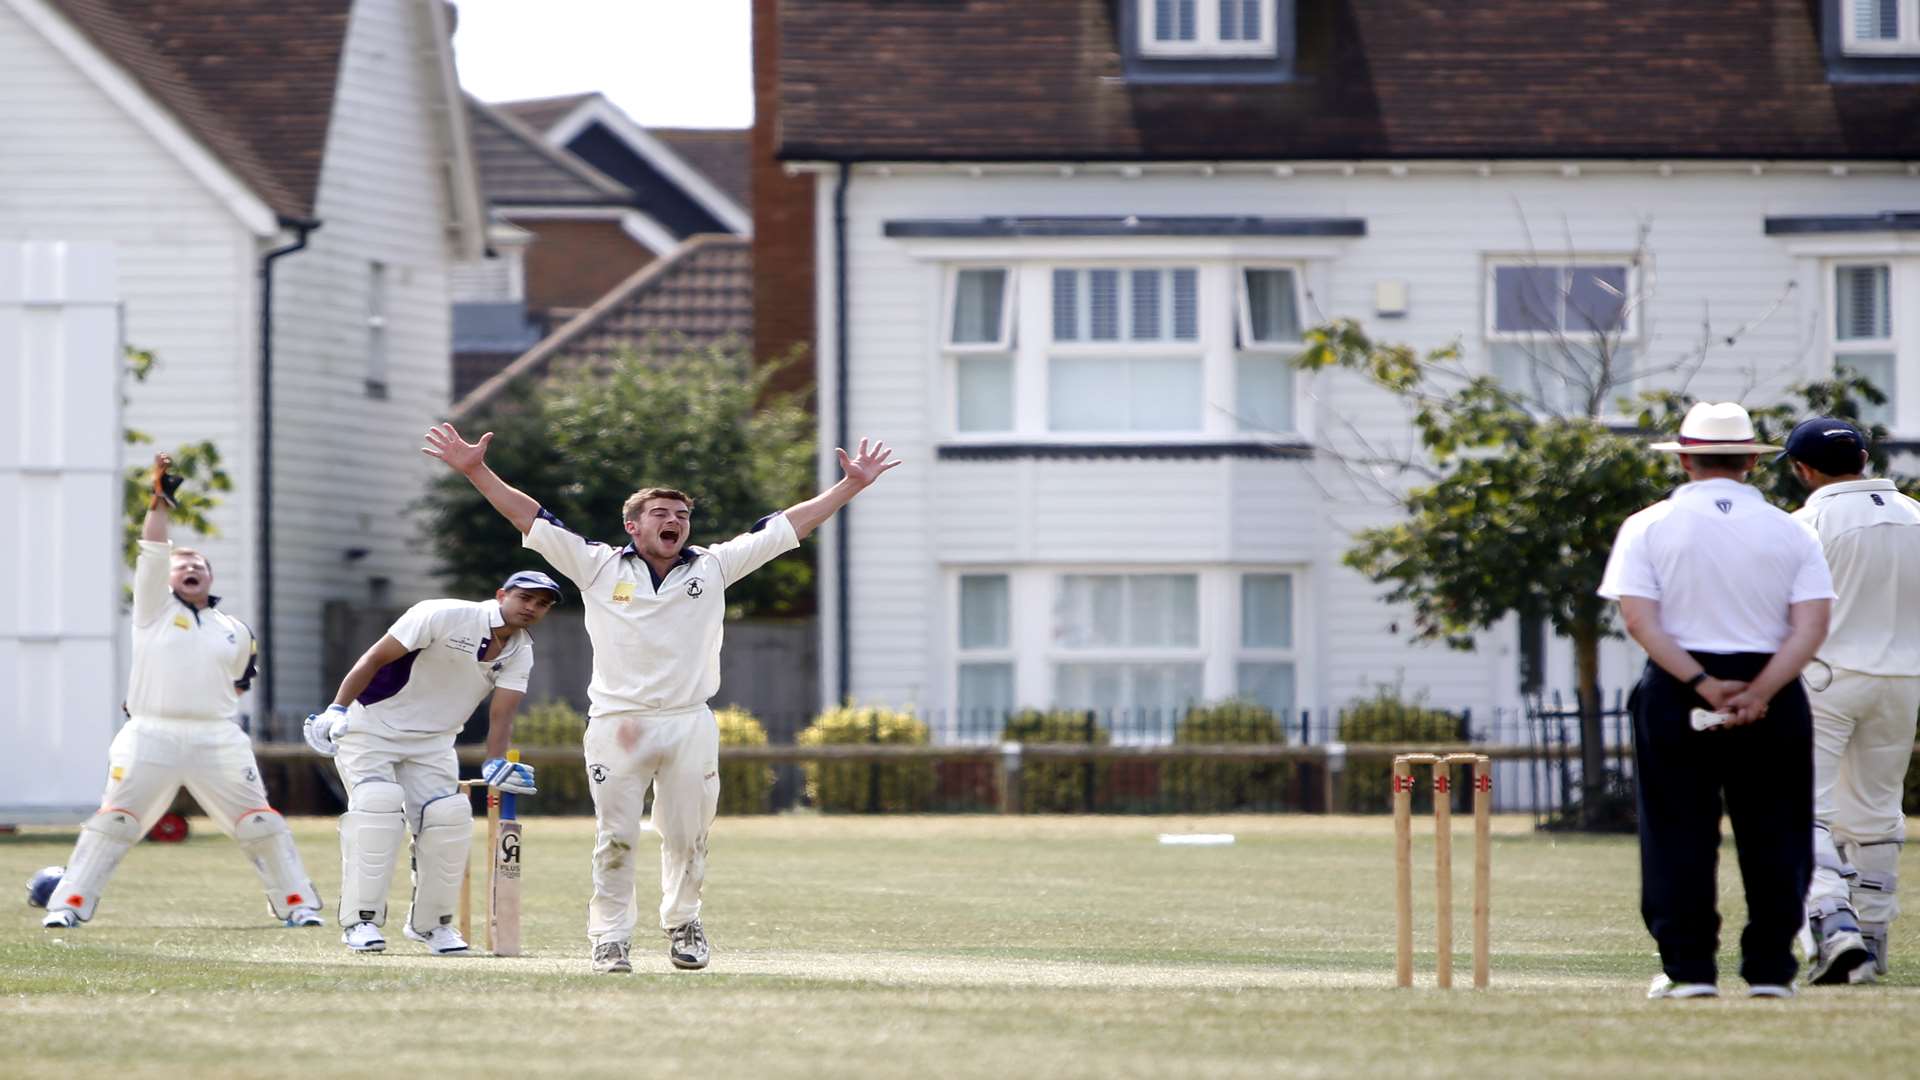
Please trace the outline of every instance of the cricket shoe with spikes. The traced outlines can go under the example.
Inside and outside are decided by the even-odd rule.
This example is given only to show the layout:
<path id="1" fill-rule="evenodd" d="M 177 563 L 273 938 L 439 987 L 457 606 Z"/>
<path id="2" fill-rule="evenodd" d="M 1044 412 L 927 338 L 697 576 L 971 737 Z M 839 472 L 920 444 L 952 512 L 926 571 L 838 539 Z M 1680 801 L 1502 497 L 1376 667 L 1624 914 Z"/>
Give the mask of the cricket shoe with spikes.
<path id="1" fill-rule="evenodd" d="M 684 970 L 697 970 L 707 968 L 710 958 L 710 947 L 699 918 L 694 918 L 687 923 L 668 931 L 669 943 L 668 953 L 670 960 L 675 967 Z"/>
<path id="2" fill-rule="evenodd" d="M 383 952 L 387 944 L 379 928 L 371 922 L 360 922 L 349 927 L 343 932 L 342 941 L 350 950 L 358 952 Z"/>
<path id="3" fill-rule="evenodd" d="M 42 919 L 42 927 L 60 929 L 78 927 L 81 923 L 77 913 L 70 909 L 60 909 L 51 912 Z"/>
<path id="4" fill-rule="evenodd" d="M 323 919 L 316 909 L 308 907 L 295 907 L 284 921 L 284 926 L 288 928 L 309 927 L 319 927 L 324 925 Z"/>
<path id="5" fill-rule="evenodd" d="M 404 936 L 411 940 L 426 944 L 431 952 L 437 955 L 453 955 L 467 952 L 470 947 L 455 928 L 449 925 L 439 925 L 432 927 L 426 934 L 420 934 L 409 923 L 404 929 Z"/>
<path id="6" fill-rule="evenodd" d="M 1817 953 L 1810 961 L 1808 983 L 1815 985 L 1844 985 L 1857 981 L 1853 974 L 1864 969 L 1870 976 L 1873 970 L 1873 957 L 1851 913 L 1843 909 L 1827 916 L 1815 916 L 1811 921 L 1814 936 L 1818 944 Z"/>
<path id="7" fill-rule="evenodd" d="M 595 946 L 592 953 L 592 970 L 596 973 L 630 973 L 632 969 L 630 959 L 630 944 L 624 941 L 605 941 Z"/>

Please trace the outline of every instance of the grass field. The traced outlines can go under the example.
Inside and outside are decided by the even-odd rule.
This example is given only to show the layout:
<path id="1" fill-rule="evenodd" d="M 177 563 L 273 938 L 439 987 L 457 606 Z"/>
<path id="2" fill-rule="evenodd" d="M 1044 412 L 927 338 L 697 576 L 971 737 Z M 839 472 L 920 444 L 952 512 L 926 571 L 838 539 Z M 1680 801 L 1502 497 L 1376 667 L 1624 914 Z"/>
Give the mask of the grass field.
<path id="1" fill-rule="evenodd" d="M 1876 988 L 1805 989 L 1796 1001 L 1645 1002 L 1642 991 L 1658 966 L 1637 914 L 1637 864 L 1631 839 L 1535 835 L 1522 820 L 1496 822 L 1492 990 L 1392 990 L 1390 822 L 1385 818 L 832 818 L 791 816 L 724 819 L 716 826 L 704 917 L 715 945 L 714 967 L 698 974 L 671 971 L 661 938 L 638 937 L 633 976 L 591 976 L 584 937 L 591 821 L 531 818 L 526 822 L 527 954 L 519 959 L 433 959 L 397 934 L 407 888 L 403 869 L 385 956 L 349 956 L 334 929 L 278 929 L 239 850 L 201 820 L 184 846 L 142 845 L 128 856 L 92 925 L 46 932 L 17 890 L 37 867 L 66 861 L 72 830 L 32 829 L 0 838 L 0 880 L 15 898 L 0 925 L 0 1021 L 9 1076 L 350 1076 L 551 1075 L 1132 1077 L 1430 1075 L 1724 1076 L 1895 1075 L 1908 1067 L 1907 1033 L 1920 1024 L 1920 947 L 1913 924 L 1896 924 L 1894 979 Z M 337 894 L 339 861 L 331 820 L 296 820 L 301 847 L 329 903 Z M 1456 834 L 1457 977 L 1467 982 L 1471 835 Z M 1416 843 L 1416 903 L 1431 941 L 1430 846 Z M 1232 847 L 1161 846 L 1159 832 L 1233 832 Z M 1723 859 L 1722 894 L 1732 941 L 1741 916 L 1730 848 Z M 1741 992 L 1732 955 L 1723 956 L 1723 991 Z M 644 907 L 656 896 L 650 858 L 642 872 Z"/>

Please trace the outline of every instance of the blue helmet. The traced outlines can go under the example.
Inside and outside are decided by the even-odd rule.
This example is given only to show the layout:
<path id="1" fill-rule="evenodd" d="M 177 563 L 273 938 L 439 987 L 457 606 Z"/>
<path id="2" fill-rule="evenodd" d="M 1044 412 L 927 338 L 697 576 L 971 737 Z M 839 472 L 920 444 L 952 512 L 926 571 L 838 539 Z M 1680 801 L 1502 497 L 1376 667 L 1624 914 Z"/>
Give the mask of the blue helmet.
<path id="1" fill-rule="evenodd" d="M 30 879 L 27 886 L 27 902 L 34 907 L 45 908 L 52 894 L 65 873 L 64 866 L 48 866 L 35 873 Z"/>

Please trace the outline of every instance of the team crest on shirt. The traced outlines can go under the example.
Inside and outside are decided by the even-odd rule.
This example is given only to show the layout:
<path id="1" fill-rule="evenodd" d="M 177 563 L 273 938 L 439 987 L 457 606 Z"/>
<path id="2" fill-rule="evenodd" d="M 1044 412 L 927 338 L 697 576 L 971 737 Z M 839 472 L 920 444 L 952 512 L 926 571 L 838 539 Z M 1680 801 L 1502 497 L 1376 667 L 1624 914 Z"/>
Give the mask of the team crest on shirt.
<path id="1" fill-rule="evenodd" d="M 1714 504 L 1718 510 L 1724 514 L 1729 514 L 1733 506 L 1732 500 L 1728 499 L 1717 499 Z"/>
<path id="2" fill-rule="evenodd" d="M 632 582 L 617 582 L 614 587 L 611 598 L 612 602 L 618 604 L 626 604 L 630 602 L 636 590 Z"/>
<path id="3" fill-rule="evenodd" d="M 696 578 L 688 582 L 687 589 L 687 594 L 691 597 L 696 598 L 702 595 L 704 590 L 700 579 Z"/>

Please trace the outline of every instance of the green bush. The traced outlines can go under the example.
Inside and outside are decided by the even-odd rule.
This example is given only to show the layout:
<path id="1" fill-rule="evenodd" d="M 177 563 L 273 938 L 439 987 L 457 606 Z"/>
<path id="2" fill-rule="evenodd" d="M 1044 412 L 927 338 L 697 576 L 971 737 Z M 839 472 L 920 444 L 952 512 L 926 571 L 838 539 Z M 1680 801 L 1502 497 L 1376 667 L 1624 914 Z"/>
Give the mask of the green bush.
<path id="1" fill-rule="evenodd" d="M 514 724 L 513 743 L 519 747 L 566 748 L 581 754 L 587 720 L 564 700 L 552 699 L 523 709 Z M 531 799 L 532 805 L 540 814 L 590 813 L 594 809 L 583 757 L 577 763 L 563 767 L 550 766 L 535 771 L 539 794 Z"/>
<path id="2" fill-rule="evenodd" d="M 1338 740 L 1347 743 L 1406 743 L 1424 747 L 1456 743 L 1462 740 L 1461 718 L 1453 713 L 1425 707 L 1418 699 L 1410 702 L 1402 699 L 1399 686 L 1378 686 L 1373 696 L 1355 701 L 1342 713 L 1338 727 Z M 1346 767 L 1344 810 L 1374 813 L 1391 808 L 1391 764 L 1349 761 Z M 1413 791 L 1415 810 L 1431 810 L 1431 785 L 1421 776 Z M 1456 791 L 1467 774 L 1462 766 L 1454 777 Z"/>
<path id="3" fill-rule="evenodd" d="M 805 766 L 807 796 L 814 807 L 826 812 L 917 812 L 927 810 L 936 783 L 933 762 L 925 760 L 878 764 L 859 761 L 832 760 L 811 762 Z M 910 714 L 877 707 L 859 708 L 848 705 L 823 712 L 795 738 L 799 745 L 897 744 L 926 745 L 929 741 L 928 727 Z"/>
<path id="4" fill-rule="evenodd" d="M 1161 794 L 1171 811 L 1200 813 L 1245 810 L 1270 810 L 1286 804 L 1293 766 L 1287 762 L 1175 759 L 1164 762 L 1160 776 Z M 1252 702 L 1231 700 L 1214 705 L 1192 707 L 1175 729 L 1174 743 L 1204 745 L 1243 743 L 1272 744 L 1285 742 L 1278 718 L 1270 709 Z"/>
<path id="5" fill-rule="evenodd" d="M 1093 762 L 1022 761 L 1020 781 L 1021 811 L 1025 813 L 1050 813 L 1088 810 L 1090 788 L 1095 782 Z M 1084 711 L 1027 709 L 1012 713 L 1007 717 L 1000 736 L 1002 741 L 1041 744 L 1105 745 L 1110 742 L 1110 733 L 1097 723 L 1092 713 Z"/>
<path id="6" fill-rule="evenodd" d="M 719 813 L 728 815 L 769 813 L 771 791 L 775 780 L 774 768 L 764 763 L 738 762 L 720 764 Z M 721 746 L 766 746 L 768 738 L 763 726 L 749 711 L 735 707 L 728 707 L 715 712 Z"/>

